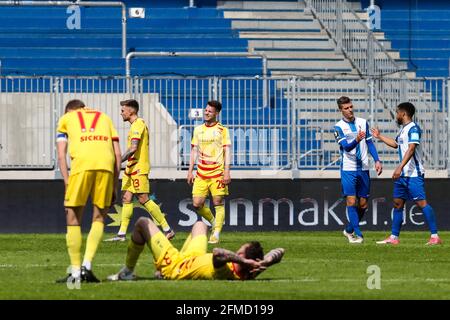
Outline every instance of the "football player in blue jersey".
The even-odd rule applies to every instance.
[[[353,104],[350,98],[343,96],[337,100],[338,107],[342,114],[343,118],[334,126],[335,136],[336,140],[340,147],[341,161],[341,182],[343,194],[346,198],[346,202],[348,217],[350,222],[346,227],[343,233],[350,243],[363,243],[363,236],[359,224],[368,207],[368,199],[370,192],[369,160],[368,153],[372,156],[375,162],[375,170],[379,176],[382,172],[382,165],[379,158],[369,130],[369,124],[365,119],[354,116],[353,108]]]
[[[408,200],[413,200],[422,210],[432,235],[426,245],[437,245],[443,243],[439,237],[434,212],[431,206],[427,203],[424,186],[424,169],[421,157],[421,150],[420,143],[422,132],[419,126],[412,120],[416,110],[414,104],[407,102],[397,105],[396,116],[396,121],[401,127],[400,131],[395,140],[381,135],[377,127],[371,130],[374,137],[380,140],[391,147],[399,150],[399,159],[400,163],[393,172],[394,188],[393,194],[394,202],[394,209],[392,225],[392,232],[390,236],[384,240],[376,242],[379,244],[388,244],[395,245],[399,244],[399,236],[403,218],[404,203]]]

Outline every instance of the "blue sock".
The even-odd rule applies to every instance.
[[[351,226],[352,226],[354,231],[357,236],[362,237],[362,234],[359,228],[359,220],[358,216],[357,207],[353,206],[347,206],[348,214]]]
[[[403,221],[403,208],[399,209],[394,209],[392,225],[392,235],[399,237],[400,231]]]
[[[351,234],[351,232],[352,234],[354,230],[352,225],[350,221],[351,221],[350,218],[349,212],[347,210],[347,213],[349,217],[349,221],[347,225],[346,226],[345,230],[346,232]]]
[[[429,205],[427,204],[422,210],[425,216],[425,218],[428,224],[431,234],[437,234],[438,230],[437,229],[436,221],[435,220],[435,216],[433,208]]]
[[[363,217],[364,217],[364,215],[368,210],[368,208],[362,208],[358,207],[358,217],[360,222],[361,222]]]
[[[368,210],[368,208],[362,208],[358,207],[357,210],[358,214],[358,218],[359,222],[361,221],[364,215]],[[352,224],[350,223],[348,223],[345,229],[346,232],[349,233],[353,233],[354,230]]]
[[[352,226],[350,222],[349,222],[346,227],[345,230],[346,232],[351,234],[354,231]]]

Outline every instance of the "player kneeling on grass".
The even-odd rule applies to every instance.
[[[181,250],[177,250],[158,228],[150,219],[141,217],[136,224],[128,248],[125,266],[116,274],[109,276],[108,280],[114,281],[135,279],[134,269],[137,263],[138,259],[146,244],[150,247],[156,268],[156,276],[165,279],[175,280],[184,279],[201,279],[210,280],[214,279],[233,280],[249,280],[254,278],[273,264],[280,262],[285,252],[283,248],[274,249],[265,255],[259,242],[255,241],[243,244],[236,253],[222,248],[214,248],[212,253],[207,253],[207,225],[200,221],[195,223]]]

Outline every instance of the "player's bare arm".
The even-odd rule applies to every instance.
[[[118,141],[113,141],[113,145],[115,156],[115,177],[118,177],[120,173],[121,167],[121,156],[120,145]]]
[[[58,141],[57,144],[58,164],[61,174],[63,177],[65,186],[67,186],[69,177],[68,166],[66,157],[67,155],[67,148],[68,144],[67,141]]]
[[[224,172],[223,183],[226,185],[230,184],[231,182],[230,168],[231,158],[231,150],[230,146],[225,146],[224,149]]]
[[[257,268],[260,266],[260,262],[256,261],[252,259],[248,259],[244,258],[232,251],[220,248],[214,248],[213,251],[213,264],[215,268],[219,268],[223,266],[227,263],[230,262],[234,262],[246,267],[248,267],[251,269]]]
[[[277,249],[273,249],[266,254],[261,262],[261,265],[265,267],[268,267],[274,264],[279,263],[284,255],[285,251],[285,249],[283,248],[275,248]]]
[[[392,177],[394,180],[398,179],[401,175],[402,171],[404,167],[409,161],[411,159],[415,152],[416,146],[416,144],[412,143],[410,144],[409,145],[408,149],[406,152],[402,161],[399,165],[394,171]]]
[[[381,175],[381,174],[383,170],[382,165],[380,161],[376,161],[375,164],[375,169],[377,173],[378,176]]]
[[[115,156],[115,164],[114,169],[115,167],[114,174],[114,180],[113,197],[113,201],[111,202],[115,202],[117,196],[116,195],[116,186],[117,186],[121,168],[121,154],[119,141],[113,141],[113,145]]]
[[[377,128],[373,128],[372,127],[371,132],[373,136],[387,145],[395,149],[399,148],[395,140],[391,138],[381,135],[379,129]]]
[[[138,148],[139,142],[138,140],[132,140],[131,143],[131,145],[122,156],[121,158],[121,162],[123,162],[125,161],[136,152]]]
[[[260,261],[260,266],[251,270],[250,273],[251,273],[253,277],[255,277],[272,265],[273,265],[280,262],[281,261],[283,256],[284,256],[285,250],[284,248],[275,248],[277,249],[273,249],[267,253],[264,257],[262,261]]]
[[[187,178],[187,183],[190,185],[192,185],[194,181],[194,177],[195,178],[193,174],[194,166],[196,162],[198,154],[198,150],[197,146],[192,146],[191,152],[190,155],[190,160]]]

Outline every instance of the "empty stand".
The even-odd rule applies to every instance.
[[[66,8],[54,7],[0,7],[0,15],[2,22],[0,29],[0,55],[2,75],[71,75],[82,76],[93,75],[124,75],[125,70],[121,52],[121,12],[116,8],[80,7],[80,29],[68,29],[66,20],[72,15],[66,12]],[[223,14],[214,8],[194,8],[173,7],[169,8],[148,8],[145,19],[128,19],[128,51],[142,51],[239,52],[247,52],[247,41],[236,36],[231,27],[231,22],[223,18]],[[260,59],[236,58],[204,58],[200,59],[182,58],[153,58],[133,63],[132,75],[153,75],[168,74],[191,75],[254,75],[261,74],[262,67]]]

